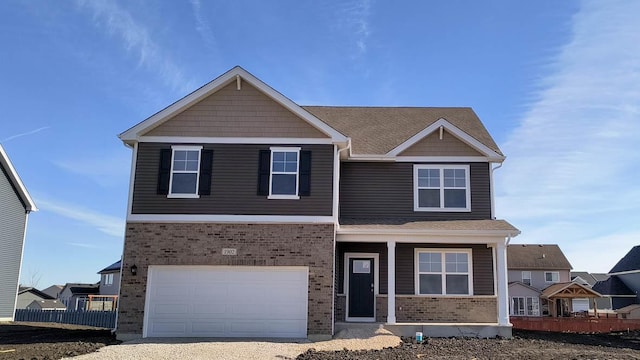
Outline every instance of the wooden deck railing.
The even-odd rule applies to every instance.
[[[556,332],[587,333],[604,333],[636,330],[640,330],[640,320],[634,319],[600,318],[587,317],[583,318],[570,317],[566,318],[542,317],[516,317],[512,316],[510,319],[514,329],[543,331]]]

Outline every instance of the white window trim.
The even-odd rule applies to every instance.
[[[432,248],[414,248],[414,292],[416,296],[433,297],[468,297],[473,296],[474,292],[473,287],[473,272],[472,253],[472,249]],[[442,264],[443,268],[441,273],[442,277],[442,294],[420,294],[419,267],[419,252],[429,252],[440,253],[442,258]],[[446,294],[446,265],[444,255],[446,253],[464,253],[468,254],[468,273],[464,273],[468,275],[468,284],[469,294]],[[453,274],[464,274],[462,273],[450,273]]]
[[[544,273],[545,281],[545,283],[558,283],[560,280],[559,272],[555,271],[548,271]],[[550,281],[547,280],[547,274],[552,274],[552,280]],[[555,273],[557,280],[554,281],[553,279]]]
[[[535,297],[519,296],[514,296],[510,298],[510,316],[540,316],[541,314],[540,302],[539,298]],[[522,300],[522,303],[524,306],[523,310],[524,314],[516,313],[514,301],[516,299]],[[529,314],[527,302],[528,299],[531,299],[533,309],[531,314]],[[537,304],[537,313],[536,310],[536,306]]]
[[[198,198],[200,197],[198,193],[199,185],[200,171],[201,155],[202,146],[193,146],[175,145],[170,148],[172,148],[171,163],[170,174],[169,191],[167,197],[170,198]],[[176,150],[189,151],[198,151],[198,168],[196,172],[196,179],[195,194],[172,194],[172,187],[174,171],[173,167],[174,165],[174,156]],[[190,171],[186,173],[193,173],[193,171]]]
[[[113,275],[112,273],[110,274],[105,274],[104,286],[105,285],[112,285],[113,283]]]
[[[530,286],[531,284],[531,271],[522,271],[522,283],[523,283]],[[528,285],[525,281],[525,279],[528,279],[529,281]],[[528,277],[525,277],[525,274],[528,274]]]
[[[346,302],[345,307],[345,320],[355,322],[375,322],[377,312],[375,304],[379,295],[379,253],[363,253],[345,252],[343,265],[344,270],[343,287],[343,292],[345,295]],[[349,317],[349,276],[349,260],[352,258],[374,258],[374,316],[371,318]]]
[[[470,177],[470,165],[448,165],[426,164],[414,164],[414,182],[413,186],[414,190],[414,211],[437,212],[471,212],[471,200]],[[461,169],[465,170],[465,182],[466,208],[448,208],[444,207],[445,198],[444,197],[444,169]],[[418,172],[421,169],[436,169],[440,170],[440,200],[441,202],[440,207],[419,207],[419,200]]]
[[[270,153],[269,170],[269,192],[268,199],[291,199],[295,200],[300,199],[299,192],[299,185],[300,163],[300,147],[270,147],[271,155]],[[272,194],[272,183],[274,171],[273,170],[273,156],[274,152],[294,152],[297,154],[296,171],[296,182],[295,195],[290,195]],[[276,174],[287,174],[291,175],[291,172],[276,172]]]

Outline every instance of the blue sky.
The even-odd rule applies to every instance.
[[[634,16],[640,12],[640,3],[581,1],[414,1],[410,2],[354,1],[319,2],[309,1],[63,1],[0,1],[0,95],[3,111],[0,120],[0,140],[41,211],[30,216],[24,255],[22,283],[29,284],[39,277],[40,288],[54,283],[98,281],[97,272],[121,256],[131,156],[116,135],[238,64],[301,105],[472,106],[508,157],[503,167],[496,172],[497,214],[523,230],[514,243],[559,243],[576,270],[607,272],[640,238],[640,152],[636,149],[640,132],[640,26]]]

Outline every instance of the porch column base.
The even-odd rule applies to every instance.
[[[387,241],[388,253],[388,288],[387,292],[388,296],[387,301],[388,299],[387,320],[387,324],[396,324],[395,301],[395,245],[396,245],[395,241],[389,240],[391,241]]]

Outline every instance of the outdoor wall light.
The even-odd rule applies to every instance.
[[[137,266],[135,264],[130,267],[131,275],[135,276],[137,273]]]

